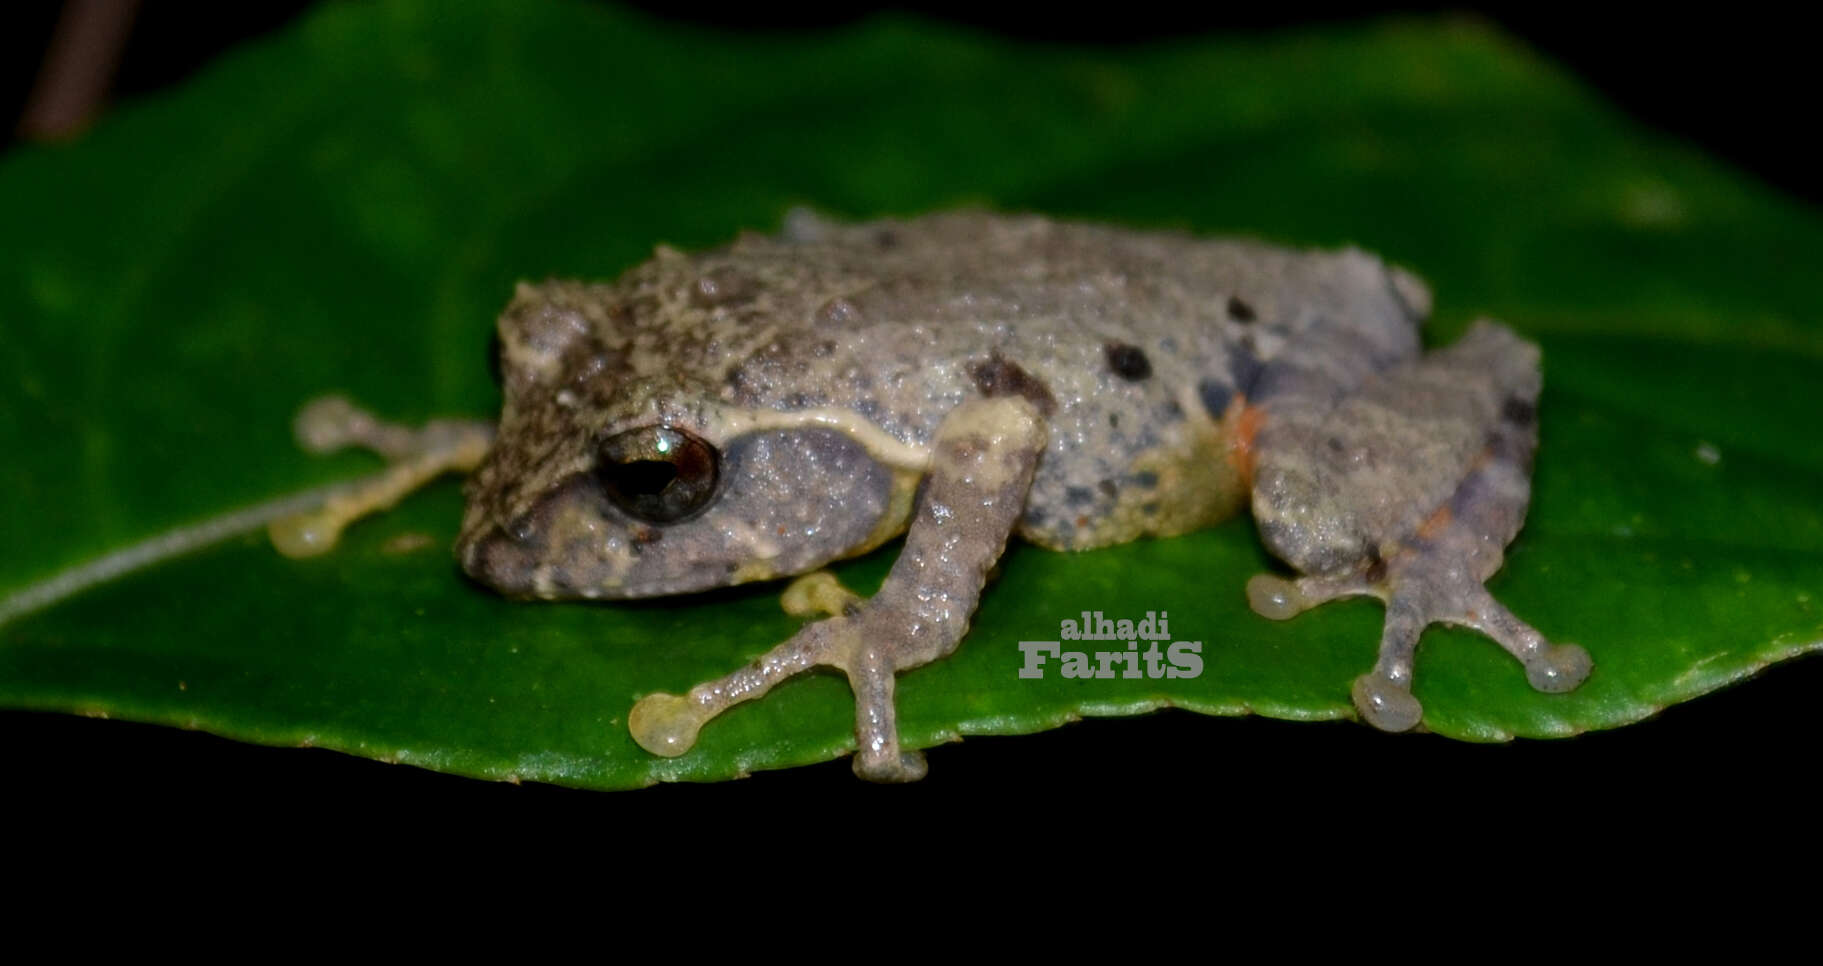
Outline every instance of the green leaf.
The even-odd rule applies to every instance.
[[[230,58],[174,94],[128,106],[75,147],[21,151],[0,163],[0,452],[0,614],[0,704],[168,722],[268,744],[315,744],[459,773],[616,789],[667,779],[709,779],[827,759],[851,746],[851,702],[840,678],[811,674],[712,723],[690,755],[658,760],[632,745],[624,718],[635,697],[725,673],[793,632],[771,585],[634,605],[511,604],[459,578],[446,552],[461,508],[458,486],[446,482],[355,528],[329,557],[287,561],[253,533],[102,581],[91,568],[156,535],[375,469],[359,455],[312,459],[292,447],[288,421],[306,399],[337,389],[398,420],[491,413],[497,403],[484,358],[493,316],[519,278],[614,275],[663,242],[695,248],[775,225],[793,203],[855,217],[972,204],[1379,251],[1430,278],[1440,297],[1432,341],[1448,341],[1479,313],[1498,317],[1543,343],[1547,379],[1532,518],[1491,589],[1549,636],[1586,645],[1598,669],[1573,695],[1537,695],[1493,644],[1465,631],[1432,630],[1420,654],[1418,690],[1432,731],[1472,740],[1561,735],[1628,723],[1823,643],[1823,446],[1813,429],[1823,330],[1808,267],[1823,244],[1816,214],[1630,123],[1525,50],[1482,26],[1422,21],[1101,53],[1012,45],[924,24],[885,20],[823,36],[742,40],[571,4],[448,5],[425,1],[321,8],[295,29]],[[1191,536],[1072,556],[1015,548],[958,656],[905,676],[899,694],[908,741],[1044,729],[1082,715],[1130,714],[1162,706],[1307,719],[1349,716],[1348,683],[1374,659],[1379,605],[1332,604],[1280,625],[1251,615],[1241,592],[1247,575],[1272,566],[1244,519]],[[1131,616],[1167,610],[1175,636],[1204,641],[1204,674],[1172,681],[1017,679],[1018,640],[1054,638],[1059,621],[1086,609]],[[891,547],[841,571],[865,591],[885,574]],[[73,569],[81,590],[40,608],[28,602]]]

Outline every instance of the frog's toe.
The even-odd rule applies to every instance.
[[[322,555],[332,549],[338,543],[343,527],[343,522],[330,513],[313,511],[278,518],[268,523],[268,537],[277,551],[284,556],[292,558],[303,558]]]
[[[924,754],[917,751],[900,751],[896,755],[874,756],[858,752],[852,759],[853,772],[864,780],[877,783],[906,783],[920,780],[926,775],[928,768]]]
[[[1397,681],[1377,671],[1365,674],[1356,679],[1352,688],[1353,703],[1364,720],[1377,729],[1390,732],[1404,732],[1416,727],[1422,719],[1422,704],[1411,694],[1409,681]]]
[[[1308,608],[1295,582],[1269,574],[1257,574],[1245,585],[1250,607],[1261,616],[1273,620],[1287,620]]]
[[[314,454],[326,454],[357,444],[370,437],[383,424],[369,412],[340,395],[326,395],[312,400],[299,411],[293,423],[294,436],[301,449]]]
[[[1456,609],[1440,614],[1435,620],[1476,629],[1491,638],[1524,665],[1528,682],[1536,690],[1547,693],[1564,693],[1575,689],[1586,680],[1592,671],[1593,663],[1587,651],[1578,645],[1551,643],[1537,630],[1514,615],[1488,593],[1478,582],[1464,588],[1455,595]]]
[[[650,753],[666,757],[677,757],[689,751],[694,745],[704,719],[696,706],[686,697],[664,693],[652,693],[637,702],[629,714],[628,727],[636,743]]]
[[[1574,690],[1588,677],[1592,670],[1592,661],[1586,650],[1575,644],[1547,645],[1544,652],[1526,664],[1528,681],[1535,690],[1547,693],[1562,693]]]
[[[834,575],[827,571],[816,571],[793,580],[781,594],[781,607],[788,615],[799,617],[822,616],[854,616],[864,599],[842,585]]]
[[[1268,619],[1282,621],[1328,601],[1351,596],[1375,596],[1378,592],[1368,581],[1353,575],[1339,577],[1313,576],[1290,580],[1271,574],[1257,574],[1247,582],[1246,591],[1250,606],[1257,614]]]

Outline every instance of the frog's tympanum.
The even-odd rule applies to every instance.
[[[1278,620],[1337,597],[1369,595],[1387,603],[1378,662],[1352,689],[1361,717],[1386,731],[1414,728],[1422,713],[1411,692],[1415,644],[1432,622],[1476,628],[1515,656],[1539,691],[1574,689],[1591,670],[1582,648],[1548,642],[1484,591],[1526,515],[1540,380],[1538,350],[1499,325],[1479,321],[1455,345],[1423,355],[1417,336],[1431,299],[1419,279],[1362,251],[1299,252],[1258,244],[981,213],[842,225],[796,214],[780,236],[744,235],[727,247],[692,255],[665,248],[615,282],[523,284],[498,322],[505,403],[497,429],[444,422],[409,432],[332,401],[310,408],[300,426],[314,447],[363,442],[396,459],[385,479],[274,530],[282,549],[324,550],[342,524],[444,469],[475,467],[456,553],[466,572],[510,597],[615,599],[669,595],[806,573],[906,536],[892,571],[873,598],[854,598],[821,574],[786,594],[801,611],[827,613],[747,666],[678,695],[648,694],[627,719],[637,743],[658,755],[682,755],[715,715],[817,665],[841,670],[856,697],[857,774],[886,782],[919,778],[924,759],[899,745],[894,675],[944,657],[961,643],[989,575],[1013,535],[1064,552],[1189,532],[1250,506],[1264,544],[1303,577],[1254,576],[1245,589],[1256,612]]]

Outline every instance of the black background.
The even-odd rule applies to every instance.
[[[845,835],[830,822],[889,828],[900,818],[939,824],[949,816],[981,829],[1137,818],[1130,844],[1149,844],[1154,819],[1194,831],[1218,816],[1233,844],[1321,828],[1343,837],[1432,838],[1475,827],[1544,849],[1624,830],[1645,837],[1727,835],[1725,813],[1770,814],[1772,829],[1803,812],[1822,728],[1811,717],[1823,693],[1823,658],[1812,657],[1771,669],[1754,681],[1673,709],[1646,723],[1565,741],[1473,746],[1426,735],[1386,736],[1351,722],[1307,724],[1166,712],[1141,718],[1089,721],[1040,735],[970,740],[930,750],[931,777],[917,786],[879,789],[853,780],[846,760],[713,786],[674,786],[612,795],[474,781],[322,751],[262,748],[169,728],[23,712],[0,712],[0,754],[9,804],[32,820],[108,815],[109,827],[215,830],[253,825],[282,829],[345,820],[418,829],[579,828],[606,840],[638,828],[644,845],[666,848],[685,824],[709,816],[731,830],[773,817],[815,813],[814,830]],[[1737,8],[1698,19],[1483,7],[1477,10],[1567,66],[1635,116],[1809,202],[1818,201],[1814,154],[1800,140],[1817,119],[1809,37],[1793,25]],[[1372,4],[1281,4],[1269,8],[1162,12],[1133,3],[1071,15],[933,3],[921,11],[1011,36],[1092,44],[1118,44],[1210,32],[1268,30],[1390,12]],[[308,4],[275,2],[197,8],[149,3],[138,19],[113,89],[116,103],[178,83],[226,49],[291,22]],[[58,10],[47,4],[15,10],[1,52],[0,107],[17,117]],[[739,31],[809,29],[863,16],[866,8],[781,12],[768,5],[724,9],[696,4],[687,18]],[[1463,9],[1410,4],[1395,11]]]

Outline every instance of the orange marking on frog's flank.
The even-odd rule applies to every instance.
[[[1229,456],[1241,479],[1244,488],[1251,491],[1255,461],[1254,441],[1265,420],[1265,413],[1262,407],[1248,405],[1245,395],[1237,392],[1230,401],[1222,416],[1222,425],[1227,428]]]
[[[1452,511],[1446,503],[1422,523],[1418,529],[1417,534],[1421,539],[1432,539],[1451,523],[1453,516]]]
[[[1419,526],[1415,536],[1427,540],[1432,539],[1453,521],[1453,513],[1449,504],[1445,503]],[[1484,448],[1471,463],[1469,473],[1475,473],[1480,471],[1494,458],[1492,448]]]

